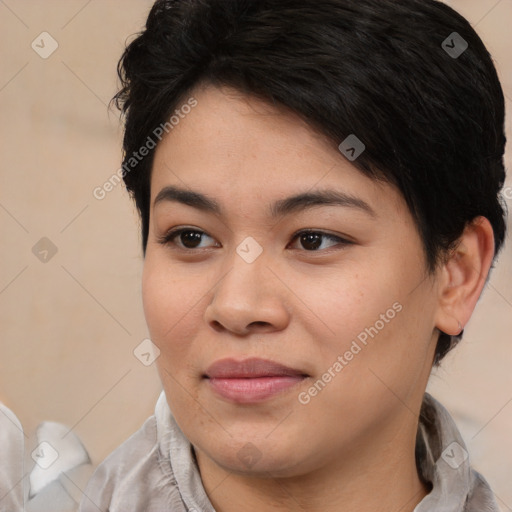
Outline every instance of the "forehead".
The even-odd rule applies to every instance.
[[[404,203],[399,193],[392,186],[368,178],[345,158],[331,141],[311,128],[302,118],[283,108],[275,107],[253,97],[248,97],[233,89],[202,86],[191,92],[184,102],[193,96],[197,103],[169,132],[157,146],[153,166],[151,184],[151,204],[163,188],[171,184],[196,191],[228,201],[239,203],[243,200],[268,203],[281,197],[321,189],[332,189],[357,197],[371,205],[374,210],[389,209],[403,211]]]

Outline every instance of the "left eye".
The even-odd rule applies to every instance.
[[[200,248],[197,244],[200,244],[203,237],[212,238],[203,231],[189,228],[178,228],[170,231],[157,240],[164,245],[177,245],[179,249],[192,250]],[[320,231],[305,230],[297,233],[293,236],[292,241],[299,239],[301,243],[307,252],[312,252],[326,248],[322,246],[322,239],[328,239],[335,242],[339,245],[343,246],[351,244],[352,242],[334,235]],[[176,243],[174,239],[178,239],[180,243]]]
[[[337,236],[327,233],[320,231],[305,230],[298,233],[293,237],[293,240],[299,238],[301,243],[304,247],[308,247],[312,249],[307,252],[313,252],[318,250],[322,245],[322,238],[337,242],[338,244],[343,246],[348,245],[352,243],[347,240]]]

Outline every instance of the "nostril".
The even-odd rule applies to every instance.
[[[211,323],[214,330],[218,331],[219,332],[223,330],[223,326],[222,325],[219,321],[215,320],[214,319]]]
[[[270,324],[267,322],[260,321],[256,321],[249,324],[249,326],[266,327]]]

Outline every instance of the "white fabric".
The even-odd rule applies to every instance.
[[[175,512],[216,512],[205,492],[191,445],[177,424],[168,406],[164,392],[162,392],[157,402],[154,415],[147,419],[143,426],[99,465],[87,486],[79,512],[161,512],[165,510]],[[418,431],[416,455],[420,472],[425,480],[433,483],[432,491],[417,505],[414,512],[501,512],[486,480],[469,466],[469,459],[465,459],[465,444],[454,422],[445,408],[429,394],[425,392]]]
[[[39,425],[33,439],[25,433],[17,417],[4,405],[0,403],[0,512],[77,512],[82,493],[80,487],[84,486],[92,471],[88,454],[78,437],[63,424],[52,422],[44,422]]]
[[[34,452],[37,462],[30,474],[30,495],[34,496],[40,492],[47,486],[58,479],[62,473],[66,473],[79,466],[90,462],[88,454],[78,437],[63,424],[54,422],[42,422],[37,429],[37,435],[38,447]]]
[[[17,512],[23,510],[24,494],[23,487],[24,467],[24,433],[21,425],[17,417],[4,405],[0,403],[0,511],[4,512]]]

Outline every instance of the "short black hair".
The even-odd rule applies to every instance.
[[[366,146],[364,152],[351,163],[365,175],[395,185],[405,199],[423,241],[427,270],[432,273],[442,259],[454,248],[466,225],[481,214],[491,222],[495,238],[495,258],[504,242],[506,227],[506,206],[500,192],[505,180],[504,154],[506,139],[504,131],[505,102],[503,92],[491,57],[479,36],[463,16],[437,0],[157,0],[151,8],[145,28],[128,44],[117,66],[121,87],[112,100],[125,117],[123,180],[140,213],[144,257],[148,240],[150,208],[150,182],[154,148],[135,166],[130,158],[153,137],[156,128],[163,125],[198,84],[227,86],[295,113],[337,148],[352,133]],[[462,337],[440,333],[434,361],[435,366]]]

